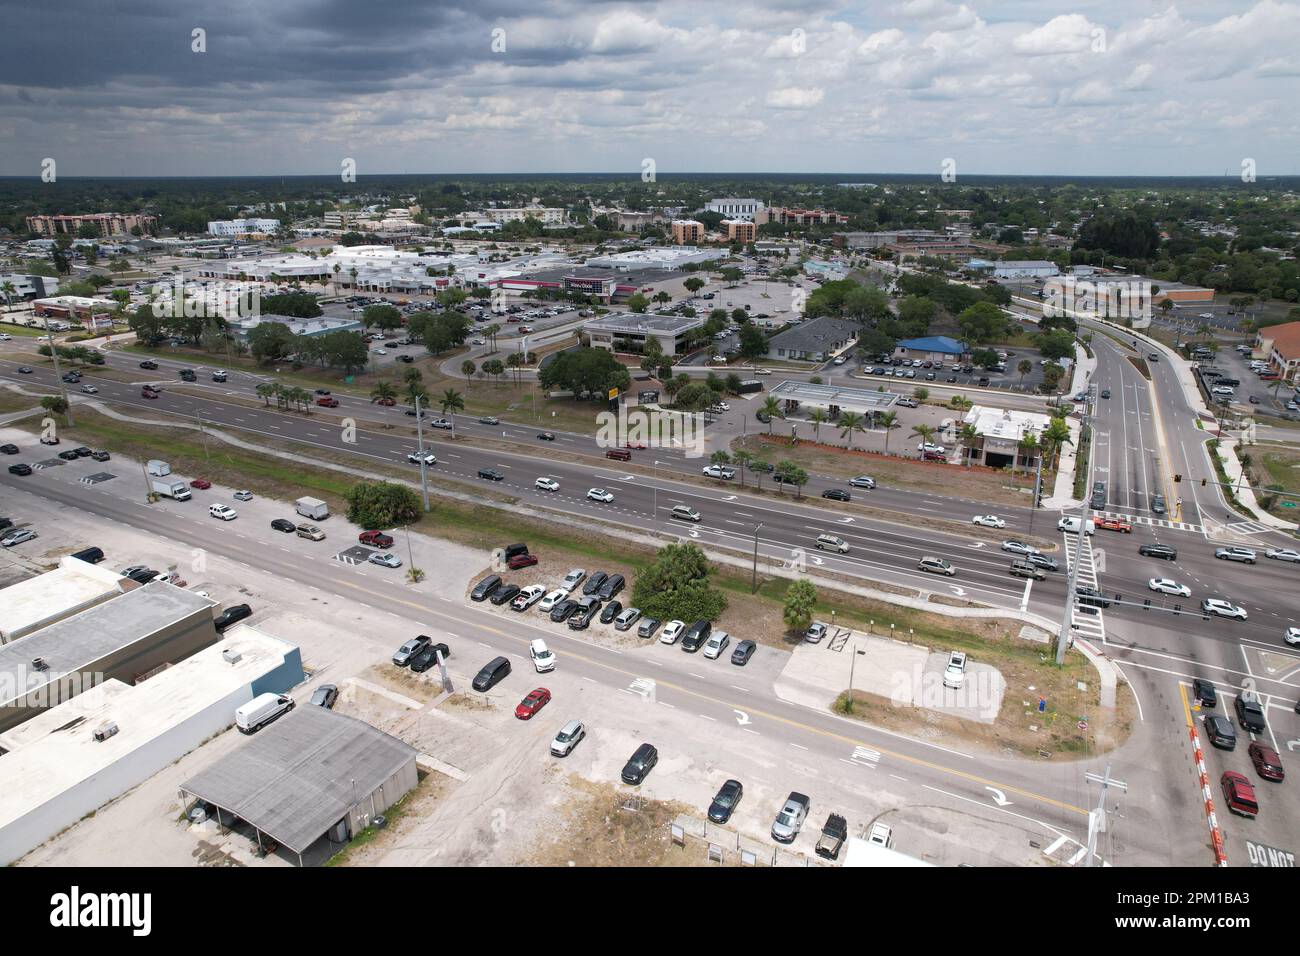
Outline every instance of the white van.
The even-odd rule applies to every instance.
[[[841,553],[848,553],[850,550],[850,546],[843,538],[830,534],[820,534],[816,540],[816,546],[819,550],[828,549]]]
[[[268,723],[294,708],[295,704],[292,698],[274,693],[263,693],[237,708],[235,715],[235,723],[241,733],[252,734]]]
[[[1080,525],[1080,521],[1079,517],[1067,516],[1060,519],[1057,526],[1059,531],[1074,533],[1078,533]],[[1095,532],[1095,524],[1093,520],[1089,519],[1084,530],[1087,535],[1093,535]]]
[[[701,516],[699,512],[690,506],[681,505],[677,505],[672,508],[671,515],[673,518],[697,522],[701,521]]]

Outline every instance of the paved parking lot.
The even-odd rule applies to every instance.
[[[1300,411],[1287,409],[1285,403],[1296,400],[1296,393],[1293,387],[1279,381],[1265,381],[1249,368],[1250,356],[1241,354],[1232,348],[1220,347],[1216,356],[1211,360],[1202,363],[1202,367],[1217,369],[1224,378],[1235,379],[1239,382],[1230,398],[1232,404],[1273,416],[1293,420],[1300,420]],[[1207,387],[1212,389],[1218,382],[1208,375],[1205,379]]]

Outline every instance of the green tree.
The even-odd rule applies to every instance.
[[[851,448],[853,444],[854,431],[865,431],[864,424],[865,420],[862,414],[854,412],[843,412],[839,418],[840,438],[846,438]]]
[[[646,296],[639,292],[632,294],[627,301],[627,306],[632,312],[639,313],[645,313],[651,301]]]
[[[745,488],[745,472],[747,467],[754,459],[754,454],[742,449],[734,452],[731,457],[735,464],[741,487]]]
[[[1025,376],[1031,372],[1033,368],[1032,362],[1027,359],[1021,359],[1017,365],[1017,370],[1020,376],[1020,383],[1023,387],[1023,383]]]
[[[771,435],[774,422],[777,418],[785,419],[782,403],[778,399],[770,396],[765,399],[762,407],[760,411],[767,418],[768,430],[768,434]]]
[[[879,414],[876,419],[877,423],[884,431],[884,437],[885,441],[884,450],[887,455],[888,453],[889,440],[891,431],[899,426],[898,417],[897,413],[891,411],[887,411]]]
[[[820,426],[828,420],[828,415],[826,411],[820,408],[815,408],[809,415],[809,421],[814,425],[814,439],[819,442],[820,434]]]
[[[637,575],[633,590],[632,602],[646,615],[661,619],[700,620],[716,620],[726,608],[726,596],[710,585],[711,564],[702,550],[694,543],[668,544],[659,550],[654,561]]]
[[[415,490],[403,484],[380,481],[376,482],[361,482],[351,487],[345,494],[348,521],[360,527],[370,529],[380,529],[408,523],[419,518],[421,511],[421,499]]]
[[[393,384],[387,381],[376,382],[370,393],[370,399],[371,403],[383,401],[395,401],[397,397],[397,390]]]
[[[958,326],[963,338],[968,344],[977,345],[995,341],[1004,336],[1008,329],[1008,319],[999,307],[989,302],[978,302],[963,310],[958,316]]]
[[[817,592],[812,583],[804,579],[798,579],[791,582],[787,589],[783,602],[783,620],[791,633],[805,633],[811,624],[817,601]]]
[[[461,367],[462,374],[466,377],[468,383],[477,370],[477,366],[475,362],[468,359],[462,362]]]
[[[745,324],[740,331],[740,353],[743,358],[753,360],[768,353],[769,347],[766,335],[756,326],[752,324]]]
[[[453,414],[464,410],[465,404],[463,397],[460,393],[452,389],[446,389],[440,398],[439,402],[443,415],[446,416],[449,412]]]

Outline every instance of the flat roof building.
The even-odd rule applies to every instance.
[[[965,344],[948,336],[930,336],[896,341],[894,354],[920,360],[943,361],[957,358],[966,353]]]
[[[671,222],[671,229],[672,241],[678,245],[692,245],[702,241],[705,237],[705,226],[697,220],[688,220],[676,219]]]
[[[705,204],[705,211],[721,214],[730,217],[737,217],[742,216],[752,219],[760,209],[765,208],[765,203],[755,198],[724,197],[711,200]]]
[[[304,679],[299,648],[243,623],[230,629],[220,641],[134,686],[113,678],[89,691],[0,734],[7,785],[0,792],[0,864],[8,864],[158,772],[230,725],[239,706],[263,692],[284,693]]]
[[[714,248],[703,248],[690,246],[676,247],[657,246],[649,248],[588,258],[585,264],[590,267],[608,268],[620,271],[643,270],[675,270],[689,264],[702,263],[721,258],[727,254],[725,250]]]
[[[1020,449],[1019,444],[1029,432],[1040,437],[1052,421],[1048,415],[1037,413],[978,405],[973,405],[964,417],[964,422],[974,426],[978,437],[967,450],[970,462],[996,468],[1011,466],[1028,469],[1036,468],[1042,452],[1036,450],[1027,452]]]
[[[262,323],[277,323],[286,326],[293,335],[316,336],[338,331],[363,331],[365,327],[359,319],[341,318],[334,318],[327,316],[308,318],[274,315],[262,315],[229,321],[229,325],[238,338],[246,340],[250,332]]]
[[[0,644],[6,644],[87,609],[105,602],[137,587],[135,582],[108,569],[70,556],[64,556],[56,569],[0,589]]]
[[[647,341],[652,338],[658,340],[664,356],[675,356],[689,350],[691,333],[702,328],[705,323],[705,318],[634,314],[609,315],[587,322],[584,329],[589,338],[591,346],[617,352],[643,353]]]

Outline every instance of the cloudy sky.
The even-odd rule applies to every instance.
[[[1220,175],[1254,158],[1259,174],[1300,174],[1300,3],[1271,0],[1081,0],[1075,3],[971,0],[774,0],[601,2],[597,0],[216,0],[200,5],[165,0],[0,0],[0,175],[37,175],[44,157],[55,158],[60,175],[334,174],[349,157],[365,172],[639,171],[648,157],[660,171],[935,172],[950,158],[958,173]]]

